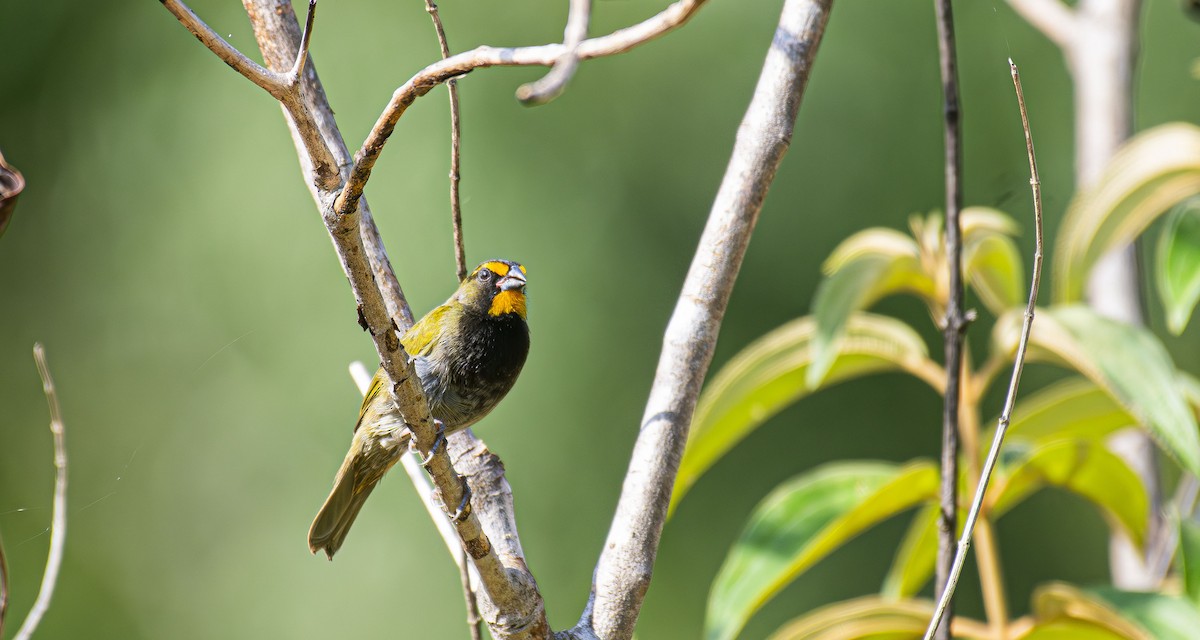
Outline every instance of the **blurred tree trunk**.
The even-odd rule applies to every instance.
[[[1137,33],[1141,0],[1082,0],[1076,7],[1076,26],[1073,41],[1064,51],[1074,80],[1076,124],[1076,192],[1090,188],[1098,181],[1112,156],[1132,133],[1133,72],[1138,51]],[[1102,314],[1131,324],[1144,324],[1140,301],[1138,265],[1134,245],[1128,245],[1113,251],[1098,261],[1089,277],[1086,299]],[[1144,431],[1131,429],[1111,438],[1111,449],[1128,462],[1147,487],[1151,502],[1148,540],[1155,540],[1162,525],[1159,509],[1161,502],[1154,446]],[[1114,530],[1110,543],[1110,567],[1114,585],[1126,589],[1149,589],[1154,587],[1154,577],[1148,569],[1145,555],[1134,546],[1123,532]]]

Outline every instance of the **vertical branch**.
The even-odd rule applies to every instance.
[[[40,343],[34,345],[34,357],[43,385],[43,391],[49,406],[50,427],[53,437],[56,475],[53,502],[50,544],[47,561],[38,595],[28,615],[14,636],[14,640],[28,640],[33,634],[50,605],[62,560],[66,534],[67,521],[66,500],[67,478],[67,463],[64,427],[56,390],[47,363],[44,349]]]
[[[449,94],[451,126],[450,191],[450,202],[457,278],[461,282],[466,278],[467,272],[462,226],[460,193],[461,141],[461,118],[457,85],[457,79],[449,79],[447,85]],[[429,14],[434,25],[443,59],[450,57],[448,42],[436,3],[432,0],[425,0],[426,10]]]
[[[925,640],[931,640],[941,624],[951,600],[971,542],[971,538],[1007,429],[1009,425],[1022,372],[1040,286],[1043,257],[1043,222],[1040,184],[1030,126],[1018,70],[1010,58],[1009,64],[1021,116],[1031,174],[1030,180],[1035,220],[1035,250],[1030,291],[1005,402],[989,452],[970,508],[967,515],[948,579],[925,634]]]
[[[649,585],[663,524],[699,391],[711,360],[721,323],[738,272],[769,187],[790,144],[801,101],[829,15],[832,0],[786,0],[749,107],[741,123],[732,154],[665,334],[660,358],[614,518],[595,571],[588,605],[573,633],[593,632],[600,640],[626,640],[631,637]]]
[[[470,565],[465,551],[460,551],[459,558],[460,578],[467,610],[467,622],[471,640],[482,640],[482,622],[471,581]]]
[[[935,589],[940,595],[947,590],[954,552],[954,541],[957,530],[958,435],[963,361],[962,348],[967,322],[964,311],[961,260],[961,228],[959,217],[961,206],[961,165],[960,110],[958,93],[954,27],[951,0],[935,0],[937,18],[940,70],[944,101],[943,113],[944,121],[946,216],[946,264],[949,280],[949,295],[943,324],[946,379],[942,432],[941,476],[938,550]],[[953,614],[952,599],[944,609],[945,619],[940,622],[939,640],[950,640],[950,620]]]

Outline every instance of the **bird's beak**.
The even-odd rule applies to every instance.
[[[519,290],[523,290],[526,284],[526,279],[523,273],[518,268],[514,268],[509,271],[508,275],[500,279],[496,284],[497,288],[502,291]]]

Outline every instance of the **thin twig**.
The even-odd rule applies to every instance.
[[[710,364],[724,312],[767,191],[790,144],[803,95],[830,12],[832,0],[786,0],[751,101],[739,127],[733,151],[664,337],[662,350],[613,521],[596,568],[588,604],[575,631],[606,639],[630,639],[650,582],[659,541],[699,391]]]
[[[3,632],[4,620],[7,612],[8,598],[8,573],[6,560],[2,540],[0,540],[0,637],[3,637]]]
[[[948,299],[943,323],[946,381],[942,427],[940,503],[935,591],[944,591],[949,578],[954,552],[954,542],[957,530],[957,500],[959,440],[959,414],[963,369],[963,343],[968,322],[964,310],[961,262],[962,251],[960,213],[962,203],[961,180],[962,173],[960,107],[957,80],[956,48],[951,0],[935,0],[939,51],[939,64],[943,96],[946,267],[948,274]],[[950,625],[948,621],[953,615],[952,599],[943,614],[938,640],[950,640]]]
[[[460,568],[460,577],[467,613],[466,621],[468,625],[471,640],[482,640],[482,621],[474,591],[472,587],[470,568],[465,551],[460,551],[459,556],[461,560],[459,564]]]
[[[577,69],[580,59],[577,53],[578,46],[586,38],[589,25],[592,6],[591,0],[570,0],[568,20],[565,28],[563,45],[566,49],[554,64],[550,72],[537,81],[520,86],[515,94],[519,101],[529,106],[545,104],[558,97],[564,90]]]
[[[65,429],[55,388],[48,366],[43,346],[38,342],[33,349],[34,357],[43,385],[43,390],[49,407],[51,432],[53,436],[56,475],[49,551],[41,585],[38,595],[25,620],[14,636],[14,640],[28,640],[33,634],[50,605],[63,557],[67,524],[66,496],[67,484],[67,460],[65,444]]]
[[[441,83],[479,68],[498,66],[553,66],[567,49],[562,43],[538,46],[510,48],[481,47],[457,54],[428,66],[396,90],[355,157],[355,163],[345,184],[334,205],[334,210],[340,215],[345,215],[354,208],[381,152],[401,116],[414,101]],[[584,60],[623,53],[681,26],[704,4],[706,0],[679,0],[660,13],[638,24],[580,43],[576,51],[578,58]]]
[[[309,112],[305,109],[301,89],[316,11],[316,0],[310,0],[303,34],[294,56],[288,61],[287,71],[275,71],[255,63],[225,40],[202,20],[181,0],[160,0],[161,4],[169,11],[203,44],[233,69],[264,90],[281,103],[287,113],[297,124],[296,130],[301,136],[308,155],[312,158],[317,182],[324,188],[332,188],[337,182],[337,167]]]
[[[303,70],[308,53],[316,7],[316,0],[310,0],[305,29],[297,55],[290,71],[286,73],[272,71],[253,61],[230,44],[202,20],[185,4],[180,0],[160,0],[161,4],[169,11],[203,44],[236,71],[280,101],[284,100],[286,95],[293,91]]]
[[[968,512],[947,585],[943,592],[925,635],[925,640],[930,640],[936,631],[957,585],[959,575],[968,552],[975,523],[978,518],[989,482],[999,455],[1004,436],[1010,423],[1017,390],[1022,372],[1039,290],[1042,270],[1043,244],[1041,192],[1030,125],[1017,66],[1010,59],[1009,63],[1023,126],[1031,175],[1030,181],[1035,219],[1035,248],[1032,277],[1029,297],[1023,320],[1021,334],[1015,356],[1013,369],[1002,413],[970,508]]]
[[[457,80],[452,78],[447,81],[450,106],[451,132],[450,183],[450,203],[452,219],[452,228],[457,279],[461,282],[467,277],[467,271],[462,226],[460,191],[461,147],[461,116],[458,93]],[[450,56],[448,42],[436,3],[432,0],[425,0],[426,10],[429,14],[434,25],[438,40],[442,58]]]

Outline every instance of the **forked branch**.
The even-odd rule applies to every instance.
[[[396,90],[355,157],[354,166],[333,208],[340,216],[354,210],[384,146],[404,112],[418,98],[425,95],[437,85],[476,69],[497,66],[554,66],[568,50],[564,44],[552,44],[538,46],[507,48],[484,46],[449,57],[426,67]],[[642,22],[604,36],[583,41],[575,51],[577,59],[584,60],[623,53],[660,36],[682,25],[704,4],[705,0],[679,0],[660,13]]]
[[[586,38],[589,24],[592,5],[591,0],[570,0],[569,13],[563,43],[565,50],[554,64],[550,72],[538,81],[520,86],[516,94],[517,99],[527,105],[538,105],[547,103],[560,95],[573,75],[580,61],[577,50],[580,43]]]

